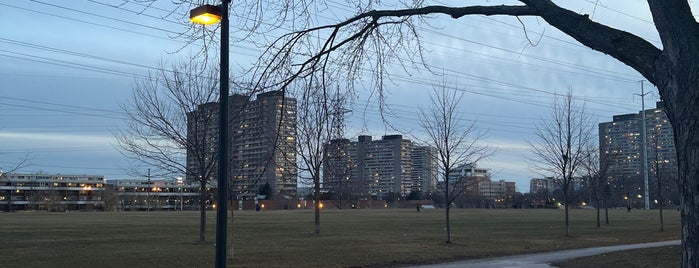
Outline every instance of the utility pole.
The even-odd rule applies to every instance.
[[[641,128],[642,150],[642,164],[644,184],[644,209],[649,211],[649,190],[647,154],[647,144],[646,121],[645,103],[644,99],[645,95],[649,93],[644,91],[644,82],[645,81],[641,80],[641,92],[640,96],[642,101],[641,122]]]

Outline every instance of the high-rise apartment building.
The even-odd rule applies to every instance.
[[[348,199],[357,196],[365,196],[363,182],[359,180],[358,172],[356,168],[358,164],[356,160],[357,156],[357,149],[356,142],[352,142],[348,139],[335,139],[327,143],[324,147],[323,180],[323,191],[332,193],[342,199]]]
[[[234,111],[241,111],[237,116],[232,117],[233,128],[232,132],[231,153],[232,169],[230,174],[233,178],[234,191],[242,195],[251,196],[257,194],[260,186],[269,183],[272,191],[272,199],[296,197],[297,182],[296,159],[296,100],[292,98],[286,98],[280,90],[256,95],[256,100],[247,102],[242,100],[238,94],[233,96],[239,98],[232,102]]]
[[[196,110],[187,113],[187,133],[186,172],[185,177],[188,182],[192,182],[199,181],[200,178],[208,178],[207,181],[216,181],[218,170],[217,168],[218,164],[217,157],[218,147],[219,125],[218,102],[210,102],[199,105]]]
[[[431,155],[433,149],[413,144],[410,140],[404,138],[400,135],[391,135],[383,136],[381,140],[372,140],[372,137],[363,135],[355,142],[344,139],[333,140],[325,147],[326,157],[323,173],[323,190],[330,192],[337,192],[339,184],[353,190],[354,194],[364,196],[368,195],[382,197],[390,193],[407,195],[414,191],[428,192],[433,190],[436,184],[436,163]]]
[[[295,167],[296,133],[296,99],[285,97],[281,91],[257,94],[256,100],[249,100],[247,96],[235,94],[229,97],[229,141],[230,181],[233,197],[246,199],[256,197],[261,186],[269,184],[272,191],[272,199],[296,197],[297,172]],[[218,104],[214,102],[200,105],[198,109],[188,114],[188,141],[195,144],[187,153],[187,181],[195,180],[202,170],[202,166],[207,170],[211,170],[211,178],[217,178],[216,155],[218,140]],[[195,157],[203,153],[206,157]]]
[[[646,149],[648,174],[650,180],[677,177],[677,161],[672,128],[669,122],[662,102],[657,102],[656,109],[648,109],[635,114],[626,114],[613,116],[613,121],[599,124],[600,167],[607,169],[606,176],[610,186],[613,200],[635,199],[644,192],[643,171],[643,157],[641,127],[642,118],[641,113],[645,112],[646,137],[647,145]],[[652,200],[655,187],[649,187]]]
[[[438,163],[436,160],[437,151],[434,147],[426,146],[413,146],[411,154],[412,168],[412,176],[413,184],[412,191],[418,191],[424,193],[435,191],[437,186],[438,170]]]

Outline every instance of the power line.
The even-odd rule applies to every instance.
[[[74,56],[102,61],[119,64],[126,65],[143,68],[145,69],[162,71],[163,69],[136,63],[97,56],[84,53],[77,52],[45,46],[14,40],[0,37],[0,42],[10,44],[27,48],[31,48],[40,50],[59,53],[67,55]]]
[[[106,28],[140,35],[147,36],[160,39],[168,40],[172,41],[173,39],[155,35],[140,32],[122,28],[107,25],[93,22],[84,20],[77,19],[65,16],[53,14],[36,10],[15,6],[3,3],[0,3],[0,5],[25,11],[55,17],[68,20],[74,21],[87,24]]]
[[[609,7],[603,4],[598,1],[594,2],[590,0],[584,0],[587,2],[606,9],[618,14],[626,16],[630,18],[632,18],[641,22],[647,23],[655,26],[654,22],[649,20],[632,15],[615,9]],[[653,42],[660,43],[659,41],[655,40]]]
[[[19,45],[25,45],[34,47],[38,49],[53,51],[61,53],[105,61],[115,63],[123,64],[160,71],[168,71],[161,68],[158,68],[111,59],[92,55],[53,48],[39,45],[35,45],[24,42],[3,38],[0,38],[0,42],[4,42]],[[138,74],[129,73],[98,67],[82,64],[73,63],[65,61],[56,60],[37,56],[33,56],[39,58],[49,60],[60,62],[58,63],[40,61],[41,62],[76,68],[79,69],[96,71],[111,74],[125,75],[130,76],[132,75],[138,77]],[[462,76],[470,77],[487,82],[505,85],[510,87],[530,90],[536,92],[552,95],[561,95],[547,91],[534,88],[521,86],[481,76],[474,75],[463,72],[459,72],[443,68],[433,67],[440,69],[445,72],[451,72],[456,73]],[[6,52],[15,53],[24,56],[32,56],[27,54],[8,51],[4,50],[0,50]],[[624,108],[628,107],[622,107],[612,104],[604,104]],[[590,101],[603,104],[602,101]],[[79,65],[77,66],[68,66],[71,64]],[[142,76],[140,78],[146,78],[148,77]],[[93,70],[89,68],[95,68]]]
[[[515,54],[533,58],[539,60],[556,64],[560,64],[568,67],[582,70],[587,71],[592,73],[592,75],[609,77],[611,72],[608,70],[604,70],[598,69],[595,71],[596,68],[590,67],[580,67],[576,64],[547,59],[539,57],[528,55],[523,55],[518,52],[497,47],[473,41],[463,38],[450,35],[440,32],[435,31],[431,29],[422,29],[436,34],[451,38],[455,38],[465,42],[469,42],[483,46],[504,51]],[[65,8],[65,9],[73,11],[92,15],[112,19],[112,18],[93,13],[75,9],[71,8]],[[91,2],[109,6],[117,9],[124,10],[129,12],[136,13],[136,12],[116,6],[106,4],[91,0]],[[618,81],[630,82],[634,82],[638,80],[638,76],[634,76],[633,79],[626,79],[618,77],[611,77],[620,80]],[[153,16],[149,16],[161,20],[177,24],[181,24],[173,21],[167,20]],[[56,6],[35,0],[30,0],[35,2],[45,4],[51,6]],[[244,47],[256,52],[260,51],[251,48]],[[147,15],[141,12],[137,15]],[[449,47],[453,49],[459,50],[460,49],[453,47]],[[629,75],[622,73],[616,73],[622,75]],[[143,26],[152,27],[147,25],[139,24]],[[338,5],[335,1],[329,1],[337,4]],[[114,19],[118,21],[122,21],[123,20]],[[319,15],[323,18],[325,16]]]
[[[55,103],[47,102],[43,101],[26,99],[22,98],[18,98],[5,96],[0,96],[0,99],[6,99],[18,101],[34,103],[41,104],[56,106],[70,108],[75,108],[83,110],[87,110],[94,111],[111,113],[116,114],[120,114],[120,112],[118,112],[110,110],[95,108],[80,106],[71,105]]]
[[[63,53],[73,54],[82,56],[90,58],[95,58],[108,61],[115,62],[123,64],[127,64],[145,68],[161,70],[161,69],[148,66],[134,64],[126,62],[118,61],[110,59],[83,54],[62,50],[56,50]],[[508,50],[476,42],[477,44],[488,47],[502,50],[507,51],[511,53],[517,53],[514,51]],[[434,33],[443,35],[452,38],[456,38],[464,41],[473,42],[463,38],[447,35],[443,33],[433,31]],[[71,10],[78,12],[89,14],[94,14],[92,13],[68,8]],[[40,48],[47,49],[52,49],[44,46],[37,46]],[[29,44],[19,41],[15,41],[21,44]],[[464,72],[459,74],[464,75]],[[598,75],[601,73],[595,73]],[[624,80],[619,81],[625,81],[629,79]],[[523,64],[518,62],[516,63]],[[4,40],[10,40],[6,39]],[[42,3],[44,2],[39,2]],[[124,8],[119,8],[122,9]],[[163,18],[158,18],[161,19]],[[510,61],[513,62],[515,61]]]
[[[57,148],[30,148],[23,150],[16,149],[14,150],[6,150],[0,151],[4,154],[9,154],[42,153],[54,153],[75,152],[98,151],[113,151],[116,149],[113,147],[61,147]]]
[[[113,75],[129,77],[134,78],[147,78],[146,76],[120,71],[110,69],[71,62],[32,55],[16,52],[4,50],[0,49],[0,52],[4,52],[12,54],[20,55],[21,56],[16,56],[5,54],[0,54],[0,56],[17,59],[41,63],[65,67],[82,70],[95,72]]]
[[[29,0],[29,1],[44,5],[49,6],[56,8],[70,11],[88,15],[118,22],[136,26],[148,29],[155,30],[177,35],[181,33],[174,31],[162,28],[152,26],[134,22],[115,18],[107,16],[97,14],[90,12],[53,4],[44,2],[37,0]]]
[[[437,31],[431,28],[418,27],[421,29],[432,33],[438,35],[486,47],[534,59],[546,62],[563,65],[569,67],[593,73],[598,76],[609,77],[613,77],[625,82],[634,83],[638,80],[639,76],[630,74],[616,72],[572,63],[524,54],[520,52],[490,45],[464,38]],[[582,48],[588,48],[579,44],[546,35],[545,36],[557,41],[569,44],[572,44]],[[495,20],[497,19],[485,17],[488,19],[501,23],[501,24],[520,29],[522,27]],[[471,53],[482,54],[479,53],[451,46],[440,44],[439,45],[456,50],[466,51]],[[617,76],[613,76],[609,73],[614,73],[618,75],[628,76],[630,78],[624,78]],[[336,6],[342,6],[334,1],[328,1],[336,4]],[[426,41],[424,43],[435,44],[434,42]],[[509,61],[514,62],[510,58]],[[538,32],[530,31],[539,34]],[[346,8],[345,11],[349,11]]]
[[[488,78],[477,76],[472,75],[461,72],[456,72],[457,74],[474,78],[485,81],[485,82],[502,84],[508,86],[515,88],[526,89],[541,93],[556,95],[556,93],[554,93],[537,89],[524,87]],[[90,58],[97,58],[101,60],[123,64],[130,64],[132,63],[123,62],[105,58],[92,56],[90,55],[61,50],[56,49],[55,51]],[[156,68],[142,65],[134,65],[139,67],[156,69],[161,70],[160,68]],[[54,50],[49,47],[41,46],[35,46],[39,49],[43,49]],[[527,101],[518,101],[524,103],[537,105],[538,104]],[[19,44],[32,45],[25,42],[17,41]],[[510,98],[497,97],[499,98],[503,99],[514,100]],[[3,40],[10,42],[15,40],[5,39]],[[605,103],[599,102],[605,105],[610,105],[609,103]],[[475,94],[479,94],[480,93],[470,91]],[[491,96],[496,97],[491,94],[485,96]],[[416,81],[408,81],[414,83]],[[131,75],[136,75],[134,74],[128,74]],[[617,106],[623,108],[623,107]]]
[[[55,109],[46,108],[33,106],[20,105],[16,104],[4,103],[0,102],[0,105],[4,105],[8,106],[26,108],[47,111],[70,114],[84,116],[95,117],[106,118],[123,120],[127,119],[123,117],[118,117],[107,115],[103,115],[95,114],[80,112],[70,111]]]

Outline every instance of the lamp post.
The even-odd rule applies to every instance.
[[[218,153],[219,157],[218,161],[217,200],[216,232],[215,259],[215,267],[220,268],[226,267],[227,229],[227,185],[228,171],[227,167],[228,159],[227,142],[228,122],[229,62],[229,27],[228,8],[229,0],[222,0],[220,6],[204,5],[196,8],[190,11],[190,18],[191,22],[206,25],[216,23],[219,19],[221,24],[220,47],[220,77],[219,108],[219,140]]]

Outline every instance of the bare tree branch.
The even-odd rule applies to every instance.
[[[565,235],[569,236],[569,222],[568,209],[572,200],[571,195],[576,177],[580,176],[589,151],[589,147],[592,138],[593,126],[590,116],[585,113],[584,105],[575,104],[571,90],[563,99],[556,99],[550,117],[537,126],[536,131],[537,140],[529,142],[535,157],[529,159],[534,169],[554,177],[554,182],[561,188],[564,197],[565,215]]]
[[[440,85],[434,86],[431,98],[431,108],[420,111],[420,125],[427,135],[425,143],[435,148],[437,155],[433,156],[439,164],[439,170],[444,184],[441,188],[445,198],[445,214],[447,243],[451,243],[450,208],[452,203],[466,188],[462,182],[464,177],[453,178],[451,172],[459,166],[474,165],[479,161],[491,154],[489,148],[480,145],[479,140],[485,135],[477,130],[475,122],[465,124],[458,107],[461,100],[463,93],[457,95],[456,91],[447,91],[446,80]]]
[[[200,229],[199,238],[200,242],[205,242],[205,228],[207,191],[208,183],[216,174],[216,164],[217,149],[209,146],[211,139],[218,139],[210,129],[218,127],[215,109],[210,107],[213,102],[218,99],[218,83],[211,77],[216,77],[217,69],[190,62],[172,66],[171,72],[162,67],[160,73],[148,75],[148,79],[137,81],[130,102],[122,105],[122,109],[126,117],[126,128],[114,133],[123,154],[151,168],[162,176],[186,176],[187,180],[199,182]],[[188,163],[196,168],[188,168]]]

